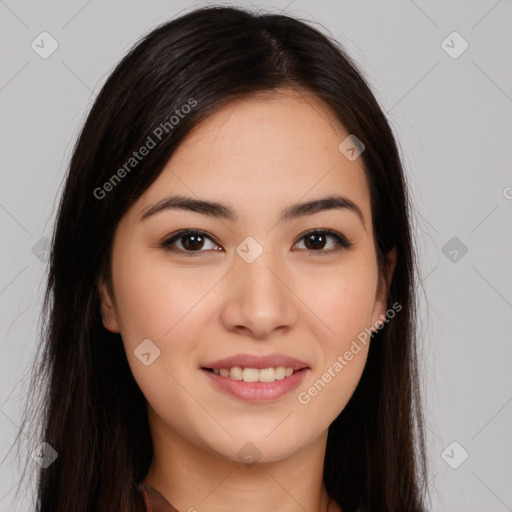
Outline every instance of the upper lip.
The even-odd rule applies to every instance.
[[[238,354],[211,362],[206,364],[203,368],[218,369],[222,369],[231,368],[236,366],[260,369],[271,367],[287,367],[297,370],[308,368],[307,363],[283,354],[273,353],[272,354],[262,355]]]

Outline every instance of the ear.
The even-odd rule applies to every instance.
[[[117,315],[109,288],[102,277],[98,281],[98,290],[100,301],[100,310],[102,318],[102,322],[105,329],[116,334],[120,331]]]
[[[378,329],[384,322],[386,318],[386,313],[388,293],[388,283],[391,283],[392,278],[396,265],[397,256],[396,251],[396,247],[393,247],[387,254],[385,258],[385,276],[379,275],[379,281],[372,318],[372,330]]]

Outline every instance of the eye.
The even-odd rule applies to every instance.
[[[300,241],[301,243],[303,239],[307,251],[314,253],[319,253],[319,255],[323,255],[335,252],[341,249],[349,249],[353,244],[348,241],[343,235],[331,230],[316,229],[306,233],[301,236]],[[334,247],[326,249],[325,248],[326,243],[329,238],[334,240]]]
[[[199,230],[183,229],[173,234],[168,238],[161,242],[160,246],[167,250],[178,253],[182,253],[188,256],[196,256],[195,253],[206,252],[201,250],[205,245],[205,240],[214,240],[204,232]],[[177,248],[173,246],[177,243],[180,244],[182,248]],[[213,244],[214,248],[219,246]],[[221,249],[213,249],[217,251]]]
[[[199,253],[213,250],[218,251],[222,250],[207,233],[199,230],[184,229],[175,233],[160,243],[160,247],[171,252],[180,253],[189,256],[197,256]],[[307,251],[313,253],[323,254],[336,252],[341,249],[348,249],[353,245],[342,235],[332,230],[316,229],[302,235],[299,241],[305,240],[305,246]],[[324,249],[328,239],[334,240],[334,247]],[[208,248],[208,240],[214,243]],[[181,244],[181,248],[176,246]]]

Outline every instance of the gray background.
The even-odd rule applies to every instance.
[[[299,16],[324,26],[360,65],[393,126],[400,145],[416,211],[415,225],[422,273],[420,337],[422,342],[421,360],[426,408],[432,511],[500,512],[512,509],[512,393],[510,320],[512,316],[511,228],[512,220],[512,4],[510,0],[451,1],[401,0],[378,2],[288,0],[273,2],[237,2]],[[2,356],[0,360],[0,511],[13,511],[11,501],[19,478],[14,449],[9,452],[20,422],[21,404],[26,392],[23,376],[34,355],[46,266],[41,239],[50,235],[63,176],[78,132],[93,100],[114,65],[142,34],[182,11],[204,4],[185,1],[83,1],[39,2],[0,0],[0,164],[1,168],[0,221],[2,249],[0,259],[0,325]],[[49,32],[60,46],[48,59],[42,59],[30,46],[43,30]],[[456,30],[470,46],[457,58],[452,58],[441,43]],[[460,40],[447,38],[452,53],[462,48]],[[470,455],[456,470],[462,459],[463,449]]]

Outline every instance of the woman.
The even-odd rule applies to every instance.
[[[123,58],[102,88],[88,116],[73,153],[56,222],[45,303],[46,318],[41,359],[34,375],[32,397],[43,405],[37,439],[40,469],[36,505],[40,512],[216,510],[401,511],[422,511],[426,474],[415,343],[415,267],[406,184],[396,144],[388,122],[360,72],[339,45],[305,23],[283,15],[252,13],[230,7],[210,7],[192,11],[151,31]]]

